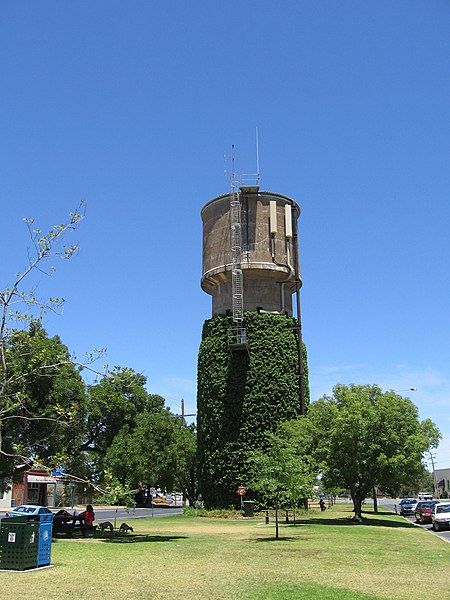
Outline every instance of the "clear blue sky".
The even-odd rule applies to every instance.
[[[202,324],[210,315],[210,299],[199,287],[201,272],[201,206],[212,197],[228,191],[223,154],[236,144],[239,171],[254,168],[254,127],[259,126],[262,187],[294,197],[302,207],[301,228],[304,338],[308,346],[312,395],[315,400],[338,382],[374,383],[398,390],[417,387],[411,394],[423,418],[432,417],[446,436],[438,451],[437,467],[450,466],[449,221],[450,5],[446,0],[332,1],[163,2],[82,0],[78,2],[20,0],[0,3],[0,149],[2,227],[0,276],[6,283],[25,261],[27,238],[21,217],[32,214],[42,225],[53,225],[83,197],[88,203],[87,216],[76,238],[82,246],[75,260],[60,265],[54,278],[40,280],[41,295],[62,295],[68,300],[63,316],[45,320],[49,333],[57,333],[79,355],[93,347],[107,346],[109,364],[130,366],[148,376],[148,389],[166,396],[173,411],[184,396],[189,412],[195,412],[196,362]]]

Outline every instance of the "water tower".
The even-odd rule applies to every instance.
[[[233,501],[233,487],[245,483],[245,457],[250,448],[264,447],[264,431],[274,431],[281,421],[295,418],[304,413],[308,395],[305,351],[302,343],[299,292],[302,283],[299,271],[298,240],[298,220],[301,209],[293,199],[278,193],[260,190],[258,185],[236,184],[232,176],[230,192],[212,199],[204,205],[201,211],[203,226],[203,258],[201,288],[212,296],[212,318],[205,322],[199,356],[198,383],[198,454],[200,490],[208,506],[225,506]],[[295,320],[293,316],[292,298],[296,293]]]
[[[212,295],[212,315],[223,314],[231,310],[235,320],[241,321],[243,312],[249,310],[262,310],[292,315],[292,295],[302,283],[298,274],[297,255],[297,220],[300,214],[300,208],[294,201],[286,196],[273,192],[259,191],[259,186],[241,186],[238,192],[222,195],[209,201],[201,211],[203,226],[203,270],[201,284],[203,290]]]

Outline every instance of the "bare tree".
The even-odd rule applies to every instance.
[[[49,276],[54,273],[55,267],[49,263],[56,259],[68,260],[74,256],[79,248],[77,243],[65,246],[62,241],[67,235],[77,229],[85,214],[83,201],[81,201],[74,212],[69,213],[68,218],[62,223],[55,225],[49,230],[44,232],[34,225],[34,219],[24,218],[29,234],[30,242],[27,252],[27,261],[25,266],[13,279],[12,283],[0,292],[0,458],[7,457],[28,462],[34,458],[21,454],[20,451],[5,452],[3,433],[8,422],[17,420],[30,421],[53,421],[59,425],[67,424],[71,417],[62,411],[52,416],[33,415],[25,407],[23,395],[18,391],[21,384],[26,386],[28,381],[34,376],[49,376],[59,368],[70,363],[95,371],[90,365],[104,353],[103,349],[94,351],[86,355],[86,360],[79,364],[67,353],[60,353],[49,362],[45,360],[34,363],[30,360],[25,371],[12,370],[9,360],[9,347],[14,336],[23,324],[40,318],[49,311],[58,313],[65,299],[52,297],[47,299],[37,298],[36,288],[25,289],[27,284],[31,282],[34,274]]]

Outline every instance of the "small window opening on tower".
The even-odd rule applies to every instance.
[[[247,336],[246,328],[239,326],[235,327],[231,327],[228,332],[228,344],[231,350],[235,350],[246,349],[248,341]]]

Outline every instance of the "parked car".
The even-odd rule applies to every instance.
[[[42,514],[47,514],[52,512],[48,508],[38,505],[25,504],[18,506],[7,512],[6,516],[9,517],[19,516],[34,517],[38,516]]]
[[[431,516],[433,511],[433,507],[440,501],[437,500],[433,500],[429,501],[419,501],[416,506],[415,511],[416,523],[431,523]]]
[[[450,501],[439,501],[433,508],[431,519],[433,526],[434,531],[440,531],[445,528],[450,528]]]
[[[416,506],[418,501],[415,499],[409,498],[407,499],[403,499],[400,503],[400,515],[404,516],[409,515],[414,515],[415,513]]]
[[[433,496],[432,493],[426,492],[419,492],[418,497],[419,501],[429,501],[433,500]]]

